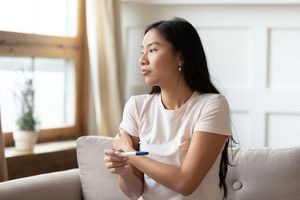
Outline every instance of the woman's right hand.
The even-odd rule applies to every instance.
[[[104,152],[105,155],[104,160],[106,168],[108,169],[110,173],[114,174],[118,174],[120,175],[126,173],[129,168],[129,161],[128,157],[120,157],[116,155],[116,152],[121,152],[113,149],[105,149]]]

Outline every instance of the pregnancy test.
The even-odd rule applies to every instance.
[[[121,152],[115,155],[123,157],[132,156],[139,156],[146,155],[150,154],[147,152],[142,151],[138,151],[134,152]]]

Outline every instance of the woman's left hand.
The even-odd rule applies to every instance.
[[[119,131],[121,132],[117,134],[114,140],[114,149],[126,151],[132,151],[133,147],[133,144],[130,136],[124,131]]]

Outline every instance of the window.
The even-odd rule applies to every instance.
[[[16,0],[4,1],[0,0],[0,98],[2,126],[7,146],[12,144],[12,133],[15,123],[15,104],[13,92],[14,90],[16,79],[24,68],[32,70],[34,75],[35,95],[35,106],[37,115],[40,121],[40,129],[39,141],[51,141],[59,139],[64,139],[75,138],[82,132],[83,120],[88,116],[81,116],[87,108],[87,100],[83,99],[87,92],[87,70],[84,66],[84,41],[83,37],[84,7],[84,0]]]
[[[0,3],[1,3],[0,22],[0,29],[5,31],[9,31],[27,33],[32,33],[45,35],[66,36],[76,37],[77,33],[77,20],[78,0],[11,0],[7,1],[1,0]]]

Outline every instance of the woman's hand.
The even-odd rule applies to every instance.
[[[133,143],[131,137],[126,132],[121,130],[120,133],[117,134],[114,140],[114,145],[113,145],[115,149],[122,150],[127,152],[128,151],[136,151],[133,148]]]
[[[104,153],[105,155],[104,160],[106,168],[111,172],[109,173],[122,175],[122,174],[126,173],[129,167],[130,166],[128,157],[121,157],[117,156],[118,153],[124,151],[135,151],[133,147],[133,143],[130,136],[124,131],[121,129],[120,133],[117,134],[115,138],[113,146],[114,146],[114,149],[105,149]]]
[[[141,195],[143,191],[144,185],[144,178],[143,173],[133,166],[134,165],[129,164],[129,157],[121,157],[117,156],[118,152],[126,151],[127,152],[139,150],[139,137],[129,136],[124,130],[120,129],[120,133],[116,135],[114,142],[114,149],[105,149],[104,153],[105,155],[104,159],[106,168],[108,169],[110,173],[119,175],[119,185],[122,191],[131,199],[138,199]],[[113,150],[117,148],[119,150]]]
[[[129,161],[128,157],[121,157],[117,156],[116,152],[120,152],[113,149],[105,149],[104,152],[105,155],[104,160],[106,168],[108,169],[110,173],[114,174],[118,174],[121,175],[127,172],[127,171],[129,167]]]

